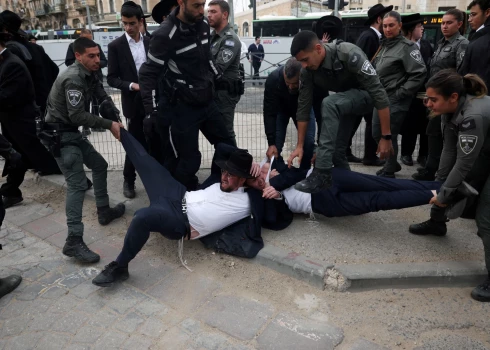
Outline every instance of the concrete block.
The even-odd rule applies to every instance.
[[[137,304],[148,298],[147,296],[140,292],[132,288],[125,287],[118,291],[118,293],[113,295],[111,299],[107,304],[108,307],[120,314],[123,314],[133,307]]]
[[[72,310],[63,317],[56,320],[53,325],[52,330],[62,332],[74,334],[84,325],[87,320],[87,315],[74,310]]]
[[[12,338],[9,342],[8,348],[11,350],[25,350],[34,349],[39,341],[43,336],[43,333],[39,332],[40,333],[33,332],[31,333],[24,333],[18,336]]]
[[[135,306],[135,310],[139,313],[147,317],[155,315],[158,317],[162,317],[166,314],[168,313],[168,307],[164,304],[154,299],[147,299]]]
[[[434,336],[428,341],[413,350],[431,350],[460,349],[483,350],[489,350],[490,348],[478,340],[469,337],[461,334],[445,334],[441,335]]]
[[[218,350],[221,346],[227,343],[227,338],[221,334],[208,332],[202,332],[197,335],[193,343],[200,349],[214,350]]]
[[[66,241],[68,230],[67,228],[66,228],[61,231],[52,235],[50,235],[47,239],[46,237],[46,241],[59,248],[63,248],[64,245]],[[61,254],[61,253],[62,252],[58,253]]]
[[[125,333],[133,333],[144,321],[144,319],[139,315],[134,312],[131,312],[119,318],[114,324],[114,328]]]
[[[352,346],[347,349],[352,350],[390,350],[387,348],[379,345],[365,339],[361,338],[358,338]]]
[[[123,344],[122,349],[125,350],[145,350],[150,349],[151,346],[153,341],[151,338],[149,338],[137,335],[130,335],[130,338]]]
[[[166,278],[169,274],[175,270],[174,265],[167,264],[162,260],[156,259],[152,259],[146,256],[137,256],[129,265],[130,278],[125,282],[141,290],[146,290]]]
[[[31,233],[40,238],[45,239],[50,236],[63,230],[66,229],[66,225],[61,224],[54,220],[49,217],[43,217],[33,221],[22,226],[22,230],[23,229]]]
[[[70,340],[70,336],[65,334],[47,332],[43,338],[39,341],[37,345],[36,350],[46,350],[61,349],[65,349],[67,344]]]
[[[107,333],[100,338],[96,343],[94,349],[99,350],[120,349],[123,343],[128,340],[129,337],[130,336],[124,333],[112,331]]]
[[[108,328],[112,326],[116,321],[119,316],[119,315],[111,310],[106,309],[102,309],[92,315],[94,316],[92,317],[88,320],[87,325],[100,328]]]
[[[107,331],[103,328],[94,327],[86,325],[79,329],[73,339],[74,342],[81,343],[93,344]]]
[[[163,323],[160,319],[153,317],[149,317],[140,328],[139,331],[141,334],[151,338],[159,338],[169,327]]]
[[[157,343],[155,348],[157,349],[174,350],[178,350],[187,349],[190,348],[186,345],[190,338],[190,337],[185,331],[178,327],[172,327],[161,337]]]

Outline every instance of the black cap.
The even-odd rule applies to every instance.
[[[21,18],[15,13],[11,11],[7,10],[6,10],[0,13],[0,24],[4,26],[9,33],[16,34],[23,36],[27,36],[27,33],[20,29],[22,22]]]
[[[156,4],[152,10],[152,11],[151,15],[154,21],[160,24],[163,22],[163,17],[169,15],[171,11],[171,7],[178,6],[177,0],[163,0]]]
[[[343,26],[342,27],[342,22],[339,18],[335,16],[330,15],[326,16],[320,18],[317,22],[314,22],[312,30],[317,34],[317,36],[320,40],[323,38],[323,34],[327,32],[331,40],[337,39],[341,35]]]
[[[366,26],[370,24],[373,20],[393,10],[393,6],[391,5],[387,7],[386,7],[381,4],[376,4],[368,10],[368,18],[366,22],[365,23]]]
[[[402,27],[405,28],[409,28],[418,24],[419,23],[423,23],[424,19],[421,17],[420,13],[414,13],[416,14],[412,14],[405,16],[402,17]]]
[[[249,179],[254,178],[250,173],[253,161],[253,157],[249,154],[247,150],[238,149],[231,154],[228,160],[216,160],[215,163],[222,169],[227,171],[231,174],[244,178]]]

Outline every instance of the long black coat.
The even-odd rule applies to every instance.
[[[377,51],[380,45],[380,40],[377,33],[373,29],[369,28],[362,32],[357,40],[356,45],[361,48],[368,58],[370,61]]]
[[[59,167],[54,159],[51,155],[40,142],[36,135],[36,128],[35,119],[39,111],[35,101],[35,95],[33,83],[29,72],[26,66],[21,59],[6,49],[0,56],[0,119],[3,135],[22,156],[23,161],[28,168],[36,169],[46,173],[60,173]]]

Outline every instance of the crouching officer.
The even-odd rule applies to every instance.
[[[109,199],[107,191],[107,162],[81,134],[78,130],[79,126],[109,129],[116,139],[120,139],[120,122],[104,119],[112,114],[111,118],[117,120],[116,110],[97,77],[97,72],[99,68],[100,56],[99,48],[95,42],[87,38],[78,38],[73,45],[76,62],[58,76],[49,95],[45,123],[39,123],[40,139],[53,154],[65,178],[67,185],[66,208],[68,235],[66,243],[63,249],[63,254],[83,262],[96,262],[100,260],[99,255],[91,251],[83,241],[83,234],[82,211],[87,181],[84,169],[84,163],[93,173],[93,183],[99,224],[105,225],[124,214],[125,206],[121,203],[113,208],[109,208]],[[100,112],[103,118],[91,114],[85,110],[85,101],[91,101],[93,96],[101,103]]]
[[[216,83],[216,91],[214,100],[219,107],[224,119],[225,126],[232,136],[236,147],[236,138],[234,130],[234,113],[236,105],[239,101],[241,96],[244,92],[244,82],[241,78],[240,73],[240,62],[241,42],[228,21],[230,10],[228,3],[223,0],[213,0],[208,5],[208,18],[210,27],[214,30],[211,34],[211,52],[217,67],[222,71],[222,76]]]
[[[438,194],[429,202],[433,205],[431,209],[430,220],[419,224],[411,225],[409,230],[412,234],[444,236],[447,230],[446,225],[446,214],[452,214],[446,211],[447,206],[452,204],[458,196],[467,196],[468,188],[463,181],[467,182],[480,193],[475,217],[479,235],[483,242],[486,267],[489,273],[488,279],[472,291],[471,297],[476,300],[490,303],[490,166],[490,97],[486,96],[488,90],[484,83],[478,76],[471,74],[462,77],[452,69],[445,69],[434,75],[427,83],[427,91],[426,106],[436,115],[442,115],[442,124],[444,144],[436,179],[444,182]],[[458,215],[451,215],[453,218]]]

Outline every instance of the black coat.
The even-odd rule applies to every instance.
[[[486,85],[490,87],[490,49],[489,51],[490,43],[490,19],[485,22],[485,27],[474,34],[465,52],[465,55],[462,63],[457,72],[463,76],[470,73],[476,74],[483,79]]]
[[[22,159],[28,168],[33,168],[48,173],[60,173],[57,163],[51,155],[40,142],[36,135],[36,128],[35,119],[39,112],[38,108],[35,102],[35,96],[33,83],[29,72],[26,66],[18,56],[12,54],[8,48],[0,56],[0,120],[2,128],[2,132],[6,139],[11,143],[15,150],[22,155]]]
[[[103,77],[102,68],[106,68],[108,64],[107,59],[102,49],[99,44],[96,45],[98,46],[100,53],[100,68],[97,73],[98,77],[101,82],[103,81]],[[67,51],[65,59],[65,65],[68,66],[72,65],[75,61],[76,59],[75,54],[73,48],[73,43],[70,43],[68,48]]]
[[[248,47],[247,58],[248,59],[250,59],[250,55],[249,55],[251,52],[252,60],[252,61],[257,62],[259,62],[263,60],[265,56],[264,51],[262,44],[259,44],[257,48],[257,45],[254,43]]]
[[[130,83],[139,83],[138,74],[134,60],[125,34],[112,41],[108,46],[108,69],[107,82],[109,86],[121,90],[122,107],[123,115],[127,118],[139,117],[144,118],[145,116],[140,91],[130,91],[129,88]],[[144,35],[143,40],[146,55],[148,54],[150,38]]]
[[[362,32],[357,40],[356,45],[361,48],[368,58],[370,61],[377,51],[380,45],[380,40],[377,33],[371,28],[369,28]]]

